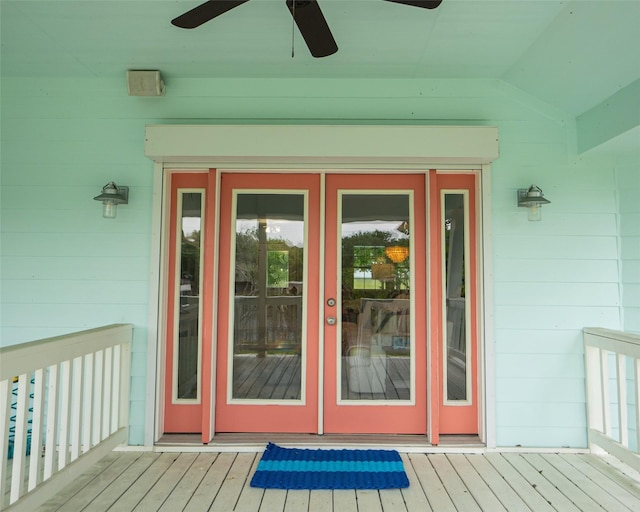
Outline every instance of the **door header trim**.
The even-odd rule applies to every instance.
[[[302,165],[306,167],[320,164],[343,165],[347,167],[361,165],[410,165],[427,167],[439,164],[488,164],[498,157],[498,128],[488,126],[420,126],[292,125],[146,125],[145,130],[145,156],[156,162],[189,164],[198,163],[213,167],[253,167],[257,165]]]

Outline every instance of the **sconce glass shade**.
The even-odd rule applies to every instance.
[[[397,264],[402,262],[408,257],[409,253],[409,248],[404,246],[390,246],[385,248],[385,253],[388,258],[393,262]]]
[[[529,209],[528,214],[528,221],[541,221],[541,209],[542,205],[551,203],[550,201],[544,198],[542,190],[535,185],[531,185],[528,189],[520,189],[517,191],[518,207],[526,207]]]
[[[129,187],[125,186],[118,186],[113,182],[108,182],[102,189],[102,193],[92,199],[103,202],[103,218],[115,218],[117,215],[117,204],[128,204],[128,195]]]

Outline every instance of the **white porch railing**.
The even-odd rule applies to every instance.
[[[47,497],[47,486],[52,493],[73,479],[83,467],[92,464],[117,445],[126,442],[129,404],[130,347],[133,327],[129,324],[115,324],[99,328],[0,349],[0,510],[12,503],[17,509],[32,510]]]
[[[588,432],[589,445],[593,449],[603,449],[635,469],[640,471],[640,386],[640,335],[599,328],[584,328],[583,333],[585,350]],[[634,438],[630,438],[630,432],[634,432]]]

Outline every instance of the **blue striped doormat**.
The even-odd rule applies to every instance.
[[[399,453],[395,450],[345,449],[295,449],[285,448],[269,443],[251,480],[251,487],[282,489],[382,489],[405,488],[410,485]]]

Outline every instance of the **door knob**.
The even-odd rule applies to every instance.
[[[332,307],[336,305],[336,300],[334,298],[331,298],[327,299],[327,305],[330,307]]]
[[[336,323],[336,318],[332,316],[328,316],[330,317],[327,317],[326,321],[328,325],[335,325]]]

